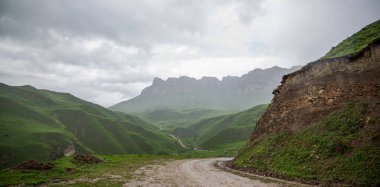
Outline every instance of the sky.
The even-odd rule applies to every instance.
[[[204,76],[224,77],[229,75],[240,76],[256,68],[266,68],[277,66],[288,68],[297,65],[304,65],[321,57],[334,46],[366,25],[380,19],[380,0],[220,0],[58,0],[0,0],[0,82],[11,85],[31,85],[38,88],[70,93],[81,98],[107,107],[140,94],[142,89],[150,85],[154,77],[163,78],[185,76],[200,78]]]

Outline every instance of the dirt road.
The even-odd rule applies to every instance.
[[[259,179],[257,178],[249,178],[240,176],[223,170],[215,166],[215,162],[229,160],[232,158],[212,158],[210,159],[200,159],[178,160],[162,163],[159,165],[146,166],[137,170],[132,180],[124,185],[124,187],[137,186],[148,186],[152,187],[165,186],[195,186],[199,187],[206,186],[225,186],[229,187],[246,186],[248,187],[257,186],[263,187],[268,186],[297,186],[297,184],[287,184],[282,182],[270,180],[266,178]]]
[[[175,136],[171,134],[169,135],[176,140],[180,145],[181,147],[186,148],[188,147],[186,146],[185,146],[181,140]]]

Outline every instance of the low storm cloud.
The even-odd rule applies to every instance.
[[[144,87],[149,86],[154,77],[166,78],[184,75],[197,78],[204,76],[215,76],[219,78],[229,75],[241,75],[255,68],[266,68],[274,66],[289,67],[296,65],[303,65],[324,55],[330,48],[368,24],[380,18],[380,2],[376,0],[350,1],[341,0],[325,1],[316,0],[308,1],[297,0],[293,1],[263,0],[258,1],[248,0],[218,0],[206,1],[184,0],[165,0],[87,1],[67,0],[63,1],[47,0],[28,0],[12,1],[2,0],[0,6],[0,82],[12,85],[32,85],[39,88],[71,93],[83,99],[105,106],[109,106],[138,95]]]

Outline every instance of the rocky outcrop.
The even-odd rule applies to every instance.
[[[70,144],[64,151],[64,156],[70,156],[74,155],[76,151],[75,148],[74,144]]]
[[[271,104],[258,122],[256,128],[253,133],[248,142],[249,144],[262,135],[283,132],[296,132],[304,128],[309,127],[324,118],[331,113],[340,109],[349,103],[359,101],[363,103],[367,103],[370,110],[369,118],[379,116],[380,112],[380,40],[376,40],[359,53],[353,56],[347,56],[329,59],[320,60],[310,63],[299,70],[293,73],[284,76],[280,86],[273,91],[274,96]]]

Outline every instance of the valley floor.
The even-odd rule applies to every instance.
[[[269,178],[256,176],[254,177],[245,177],[223,170],[222,162],[230,160],[233,158],[208,158],[206,159],[199,159],[173,160],[158,164],[145,166],[135,171],[130,181],[124,185],[124,187],[145,186],[149,186],[153,187],[158,186],[227,186],[262,186],[260,187],[269,186],[296,186],[299,184],[277,180],[273,180]]]

